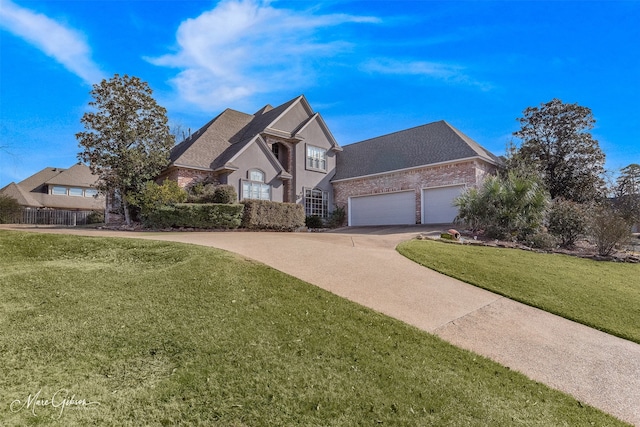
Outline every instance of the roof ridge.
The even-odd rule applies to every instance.
[[[412,130],[429,126],[439,123],[443,122],[449,124],[444,120],[439,120],[437,121],[431,122],[424,124],[411,127],[406,129],[395,131],[385,134],[359,141],[347,144],[343,147],[352,146],[373,140],[405,132]]]

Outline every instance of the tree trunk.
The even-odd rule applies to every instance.
[[[123,207],[125,219],[125,223],[128,227],[129,226],[131,225],[131,221],[129,209],[129,205],[123,192],[121,192],[121,196]]]

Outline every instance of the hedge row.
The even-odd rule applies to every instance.
[[[291,203],[284,203],[260,200],[246,200],[242,202],[245,208],[242,220],[242,227],[249,229],[260,229],[286,231],[293,231],[305,225],[305,213],[302,205]]]
[[[148,214],[145,219],[145,223],[148,227],[155,228],[187,227],[200,228],[217,228],[232,229],[237,228],[241,225],[243,209],[245,207],[241,204],[175,204],[177,205],[163,206]]]

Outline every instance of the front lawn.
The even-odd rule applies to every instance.
[[[400,244],[397,249],[400,253],[418,263],[447,275],[507,297],[629,340],[640,343],[640,265],[589,260],[560,254],[543,254],[521,250],[452,244],[425,240],[413,240]]]
[[[612,417],[475,354],[454,347],[433,336],[355,304],[265,266],[219,250],[188,245],[127,239],[106,239],[0,231],[0,425],[131,426],[191,425],[214,426],[389,426],[624,425]]]

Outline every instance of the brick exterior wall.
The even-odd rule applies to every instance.
[[[461,162],[457,162],[434,166],[429,166],[403,171],[393,172],[367,177],[357,178],[333,183],[335,205],[344,207],[348,214],[348,197],[378,194],[413,189],[416,194],[416,224],[421,222],[421,189],[459,184],[465,184],[469,186],[476,186],[483,180],[485,176],[494,172],[495,167],[485,162],[477,160],[469,160]]]
[[[294,144],[291,143],[282,139],[278,139],[267,135],[266,140],[267,145],[271,148],[273,144],[279,144],[279,161],[288,174],[294,175],[294,171],[292,171],[294,163]],[[295,203],[295,195],[291,180],[285,180],[283,183],[284,187],[283,196],[284,202],[290,202]]]
[[[191,169],[183,168],[173,168],[161,175],[158,179],[159,183],[167,179],[174,181],[176,181],[181,188],[185,188],[193,184],[204,181],[214,183],[218,183],[218,181],[214,176],[212,172]]]

